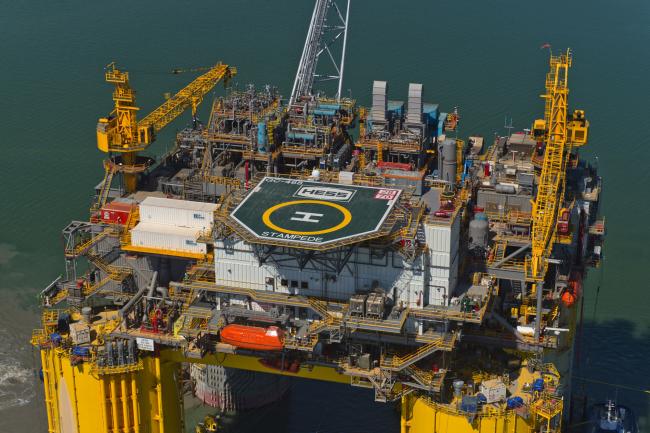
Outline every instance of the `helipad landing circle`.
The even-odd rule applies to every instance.
[[[350,211],[339,204],[320,200],[295,200],[277,204],[267,209],[262,216],[262,220],[266,226],[278,232],[288,234],[304,236],[320,235],[335,232],[347,226],[352,220],[352,216]],[[320,230],[310,231],[299,231],[287,229],[274,224],[271,220],[271,216],[275,211],[288,206],[299,205],[302,204],[316,204],[331,207],[341,212],[343,216],[343,220],[335,226]]]

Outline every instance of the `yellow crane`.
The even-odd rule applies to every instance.
[[[204,97],[222,79],[225,85],[229,79],[236,74],[236,68],[220,63],[213,66],[141,120],[136,120],[139,109],[135,104],[135,92],[130,85],[128,72],[119,69],[114,62],[106,66],[105,81],[114,85],[113,97],[114,108],[108,117],[100,118],[97,125],[97,145],[100,150],[109,154],[116,153],[121,157],[107,160],[104,164],[106,171],[103,185],[94,208],[98,208],[105,204],[113,175],[118,172],[123,173],[126,192],[134,192],[137,184],[137,175],[146,169],[146,165],[138,162],[137,154],[147,148],[155,139],[155,134],[171,122],[188,108],[192,108],[192,115],[195,116],[197,107],[202,101]]]
[[[545,145],[543,162],[539,180],[537,194],[532,207],[531,257],[526,264],[526,278],[534,283],[534,291],[537,295],[537,312],[541,312],[542,286],[548,266],[548,261],[553,247],[559,211],[562,209],[564,199],[567,164],[572,148],[586,144],[589,124],[582,110],[575,110],[572,116],[568,114],[568,71],[572,64],[572,52],[568,49],[564,54],[550,57],[550,70],[546,77],[546,93],[541,97],[545,99],[545,119],[534,121],[533,134],[543,138]],[[538,313],[536,327],[536,336],[539,337],[539,324],[540,318]]]

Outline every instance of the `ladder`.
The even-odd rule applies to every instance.
[[[110,190],[111,185],[115,172],[115,171],[107,165],[106,166],[105,174],[100,191],[97,198],[97,202],[93,205],[92,210],[98,210],[103,207],[106,203]]]
[[[93,253],[88,252],[87,256],[88,260],[94,265],[102,271],[107,274],[110,279],[114,281],[121,282],[127,277],[132,274],[132,270],[128,267],[116,266],[108,263],[99,256]]]

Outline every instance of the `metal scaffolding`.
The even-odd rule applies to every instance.
[[[301,96],[312,96],[312,88],[315,80],[321,81],[338,80],[336,99],[340,100],[342,87],[347,36],[350,0],[346,1],[345,16],[341,13],[341,8],[332,0],[317,0],[314,8],[296,76],[291,93],[290,104],[296,103]],[[329,56],[335,70],[334,74],[318,75],[317,70],[318,58],[325,52]],[[333,44],[342,39],[342,44],[340,60],[337,62],[330,48]],[[328,15],[332,15],[333,24],[328,23]]]

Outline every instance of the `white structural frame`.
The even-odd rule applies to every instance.
[[[338,80],[338,84],[336,96],[337,101],[341,99],[349,17],[350,0],[346,0],[345,18],[335,0],[316,0],[300,61],[291,93],[290,104],[294,104],[303,96],[311,96],[314,82],[323,81]],[[319,57],[324,51],[328,55],[336,71],[335,75],[321,75],[317,73],[317,66]],[[342,47],[340,60],[338,64],[329,48],[342,37]],[[328,24],[328,16],[331,10],[336,11],[334,24]],[[325,40],[325,36],[331,36],[329,40]]]

